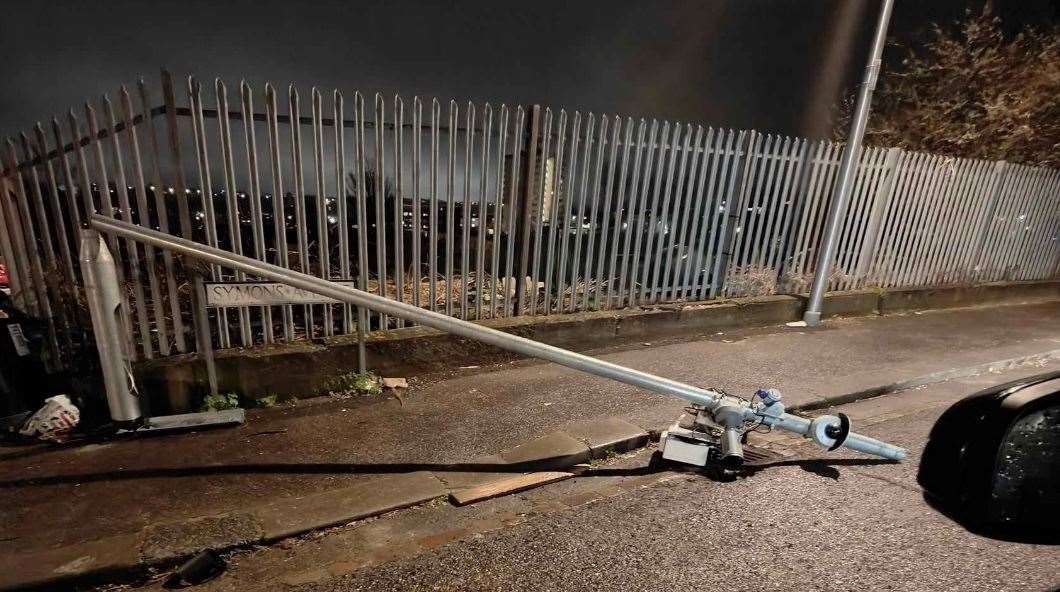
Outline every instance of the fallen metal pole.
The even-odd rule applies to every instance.
[[[321,295],[411,321],[449,333],[481,341],[497,347],[531,357],[548,360],[565,366],[653,391],[671,395],[697,404],[712,405],[720,398],[719,393],[639,371],[472,323],[349,287],[188,240],[96,214],[92,218],[92,226],[100,231],[107,232],[201,260],[284,283]]]
[[[311,276],[133,224],[96,214],[90,219],[93,228],[227,268],[243,271],[251,275],[277,281],[343,302],[370,309],[460,336],[476,340],[527,356],[546,360],[578,370],[656,392],[671,395],[711,410],[740,408],[737,413],[746,421],[759,421],[812,438],[813,426],[810,420],[785,413],[764,413],[757,407],[714,390],[697,387],[611,363],[448,316],[317,277]],[[863,436],[850,434],[845,444],[854,450],[898,460],[906,457],[903,449]]]

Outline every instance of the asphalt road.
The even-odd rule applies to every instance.
[[[771,444],[796,455],[731,483],[715,482],[699,473],[678,470],[646,471],[647,451],[617,460],[596,474],[462,509],[444,504],[412,509],[285,544],[232,556],[230,572],[203,587],[207,590],[295,590],[307,592],[374,590],[714,590],[794,590],[1039,591],[1060,588],[1060,548],[998,541],[969,533],[925,504],[915,479],[920,450],[935,419],[953,401],[984,386],[1059,367],[1055,364],[953,381],[843,406],[860,432],[909,447],[912,458],[901,464],[880,463],[854,453],[829,455],[808,445]]]

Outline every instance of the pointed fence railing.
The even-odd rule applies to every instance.
[[[362,290],[467,320],[620,308],[761,294],[804,292],[808,288],[843,146],[834,142],[532,106],[448,101],[304,89],[175,79],[163,72],[159,93],[142,80],[2,142],[1,247],[17,306],[48,321],[49,350],[57,362],[72,356],[87,321],[80,292],[77,228],[95,212],[329,280],[353,282]],[[1057,277],[1060,255],[1060,172],[1051,169],[867,147],[859,154],[856,181],[843,222],[830,290],[948,285]],[[131,313],[124,329],[127,348],[140,360],[195,350],[195,277],[214,282],[255,281],[240,271],[199,265],[124,239],[109,238]],[[209,308],[208,335],[218,348],[239,347],[401,328],[405,321],[340,303]]]

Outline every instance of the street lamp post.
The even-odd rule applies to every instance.
[[[862,143],[871,106],[871,102],[880,69],[881,59],[894,0],[882,0],[873,44],[860,89],[840,167],[838,184],[834,195],[821,241],[813,284],[803,319],[808,326],[815,326],[820,323],[822,304],[836,250],[841,221],[856,175],[856,159]]]

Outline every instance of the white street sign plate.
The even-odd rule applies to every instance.
[[[294,304],[318,304],[337,303],[338,301],[282,283],[260,282],[208,282],[204,284],[206,296],[206,306],[213,307],[263,306]],[[355,287],[355,281],[337,281],[333,283]]]

